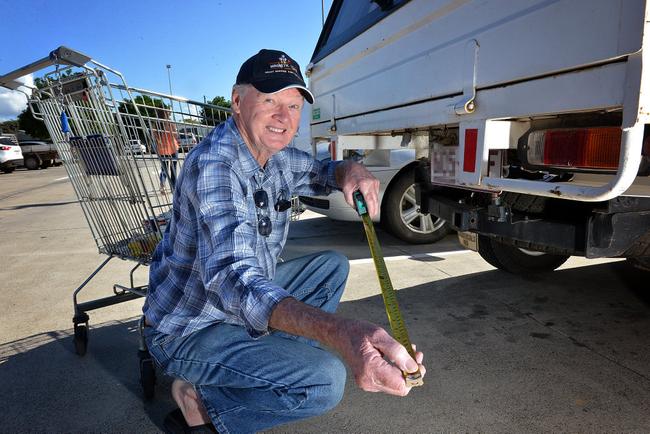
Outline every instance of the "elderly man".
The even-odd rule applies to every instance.
[[[284,262],[277,262],[287,237],[291,196],[295,194],[321,195],[340,188],[352,207],[352,192],[359,190],[365,196],[370,214],[378,212],[378,181],[361,165],[350,161],[323,163],[294,148],[287,147],[297,130],[304,100],[314,102],[296,62],[282,51],[262,50],[242,64],[232,94],[232,118],[218,126],[188,155],[175,187],[172,219],[151,263],[149,293],[143,309],[148,327],[144,330],[151,354],[166,373],[175,378],[171,393],[179,408],[166,417],[165,426],[171,432],[195,432],[248,433],[323,413],[338,405],[344,390],[346,371],[340,359],[320,346],[335,349],[349,366],[359,387],[368,391],[379,391],[402,396],[408,393],[401,371],[423,370],[421,352],[415,359],[383,329],[371,323],[344,318],[334,314],[346,282],[349,267],[347,259],[336,252],[328,251]]]

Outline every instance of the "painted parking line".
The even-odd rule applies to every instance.
[[[58,178],[53,181],[65,180],[70,178],[67,176],[59,178]]]
[[[461,250],[449,251],[444,252],[428,253],[423,253],[411,255],[403,255],[387,257],[383,258],[386,262],[393,261],[397,261],[409,259],[416,259],[414,260],[429,258],[438,258],[471,252],[473,251],[466,249]],[[348,262],[352,265],[357,264],[364,264],[373,262],[372,258],[364,258],[362,259],[357,259],[351,260]]]

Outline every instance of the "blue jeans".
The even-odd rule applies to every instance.
[[[242,326],[218,323],[183,337],[177,337],[161,334],[149,327],[145,329],[145,336],[150,353],[166,374],[192,383],[200,396],[215,427],[221,433],[252,433],[285,423],[325,413],[336,406],[342,398],[346,379],[345,367],[338,357],[321,348],[314,341],[280,332],[275,332],[253,340]],[[327,251],[284,262],[278,264],[274,283],[285,288],[296,299],[329,312],[335,312],[346,282],[349,269],[348,259],[335,252]]]
[[[160,155],[159,158],[161,164],[161,168],[159,176],[160,184],[161,188],[163,187],[166,179],[169,178],[170,189],[173,190],[175,186],[176,176],[176,168],[178,161],[178,153],[171,155]]]

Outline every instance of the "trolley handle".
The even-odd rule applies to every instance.
[[[81,53],[64,46],[61,46],[50,52],[49,56],[17,69],[4,75],[0,76],[0,86],[13,90],[25,85],[16,79],[56,64],[64,64],[74,66],[82,67],[92,59]]]
[[[37,120],[44,121],[44,119],[41,112],[40,111],[35,109],[35,105],[32,101],[28,101],[28,104],[33,117]]]

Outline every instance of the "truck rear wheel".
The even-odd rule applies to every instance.
[[[47,160],[43,160],[40,166],[43,169],[49,168],[52,164],[52,160],[46,159]]]
[[[40,163],[39,159],[34,156],[28,156],[24,158],[24,163],[25,167],[29,170],[35,170],[39,168],[40,164]]]
[[[491,265],[501,270],[515,274],[525,274],[549,272],[554,270],[564,263],[570,256],[526,250],[515,246],[509,245],[486,236],[479,235],[478,242],[478,251],[482,258]]]
[[[414,168],[410,168],[398,175],[383,197],[381,217],[382,223],[386,230],[401,240],[414,244],[423,244],[436,242],[449,233],[449,227],[445,220],[441,219],[434,215],[422,213],[416,201],[414,182]]]

